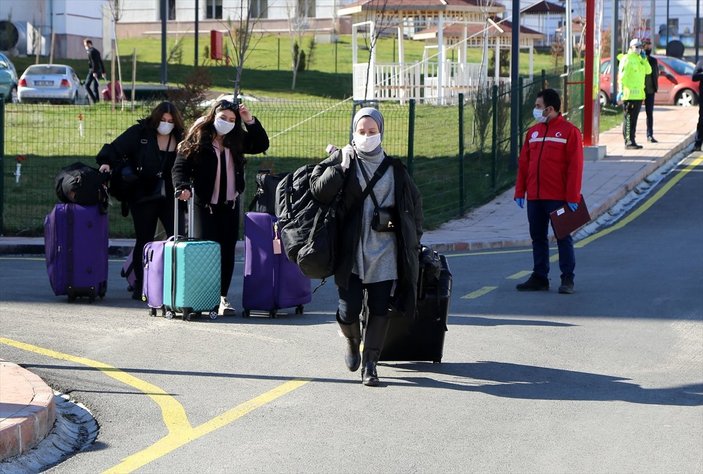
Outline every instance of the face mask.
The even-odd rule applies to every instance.
[[[536,121],[540,123],[543,123],[547,121],[547,117],[543,115],[544,110],[542,109],[534,108],[533,111],[533,116]]]
[[[380,133],[373,135],[363,135],[355,133],[354,132],[353,137],[354,146],[359,150],[363,152],[368,153],[374,151],[381,143],[381,137]]]
[[[232,131],[235,125],[235,123],[225,120],[221,118],[217,117],[214,122],[214,126],[218,135],[225,135]]]
[[[652,51],[651,49],[646,49],[645,52],[647,56],[650,56]]]
[[[174,124],[169,122],[163,121],[161,121],[157,129],[158,133],[162,135],[169,135],[172,131],[174,128]]]

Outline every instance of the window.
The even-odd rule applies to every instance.
[[[315,7],[315,0],[298,0],[297,11],[297,16],[300,17],[314,18],[316,16]]]
[[[169,20],[176,20],[176,0],[165,0],[166,4],[167,18]],[[159,20],[162,20],[161,11],[161,2],[164,0],[157,0],[156,2]]]
[[[268,14],[267,9],[268,11],[268,0],[250,0],[250,14],[251,18],[267,18]]]
[[[222,0],[207,0],[206,5],[206,19],[223,19]]]

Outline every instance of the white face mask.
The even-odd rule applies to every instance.
[[[547,121],[547,117],[543,115],[544,110],[542,109],[534,108],[533,111],[533,116],[536,121],[540,123],[543,123]]]
[[[160,121],[160,123],[157,129],[158,133],[162,135],[169,135],[172,131],[174,128],[174,124],[169,122],[164,121]]]
[[[214,122],[214,126],[218,135],[225,135],[232,131],[235,125],[235,122],[230,122],[221,118],[216,117]]]
[[[367,153],[374,151],[381,143],[381,134],[367,135],[363,135],[355,133],[354,132],[353,137],[354,146],[360,151]]]

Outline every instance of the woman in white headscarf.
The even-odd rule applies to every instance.
[[[349,371],[355,371],[362,365],[361,377],[364,385],[375,386],[379,384],[376,368],[389,324],[388,309],[391,304],[406,317],[415,318],[416,286],[419,271],[418,256],[420,239],[422,234],[422,204],[419,192],[401,160],[386,156],[382,146],[384,127],[383,115],[375,108],[365,107],[356,112],[353,121],[353,138],[350,144],[339,150],[315,168],[311,177],[311,190],[316,199],[329,204],[341,190],[342,197],[338,211],[339,237],[335,275],[339,296],[337,320],[347,342],[345,360]],[[359,316],[362,310],[363,290],[367,290],[368,319],[364,336],[363,353],[360,353],[361,334]]]

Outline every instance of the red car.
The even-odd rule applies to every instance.
[[[699,86],[697,82],[692,81],[691,77],[695,68],[694,64],[674,57],[653,55],[658,61],[659,66],[658,91],[655,95],[655,105],[669,105],[692,106],[698,104],[699,98],[697,92]],[[610,100],[611,84],[611,63],[610,58],[602,59],[600,71],[600,84],[599,101],[602,105],[613,102]]]

